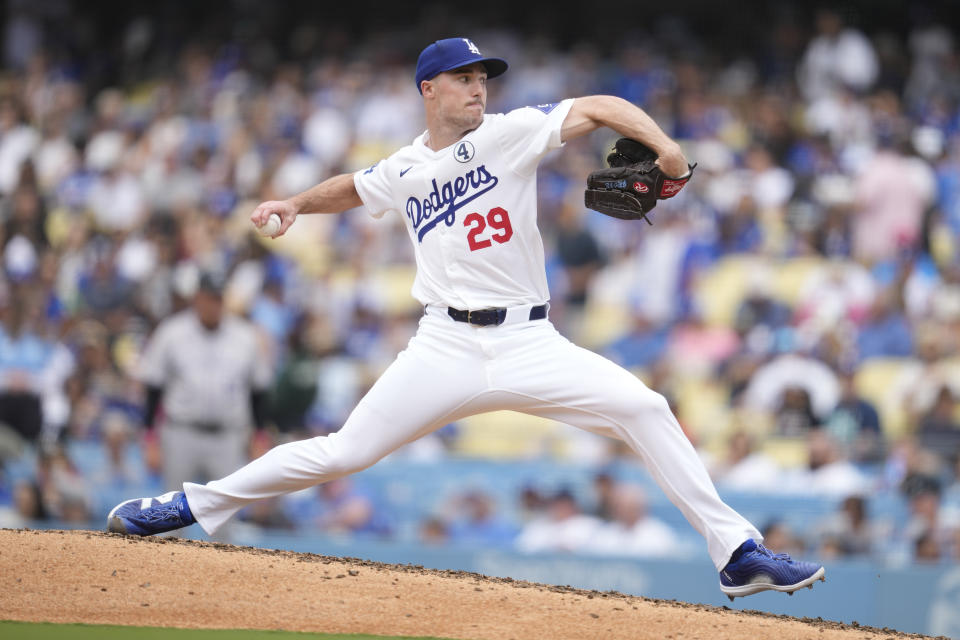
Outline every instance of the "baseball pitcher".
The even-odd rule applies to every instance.
[[[110,531],[147,535],[198,523],[210,534],[250,502],[298,490],[365,469],[399,447],[465,416],[493,410],[512,410],[540,416],[625,441],[635,451],[665,493],[704,538],[723,590],[731,598],[768,590],[791,592],[824,578],[824,567],[768,552],[757,529],[720,499],[703,465],[662,396],[617,365],[566,340],[550,323],[542,239],[537,226],[536,167],[546,153],[604,126],[623,136],[609,159],[611,167],[589,177],[584,201],[593,209],[622,218],[643,218],[658,201],[679,193],[693,172],[680,149],[644,111],[615,96],[592,96],[520,108],[505,114],[486,114],[487,82],[508,70],[505,60],[484,56],[469,38],[450,38],[429,44],[419,56],[415,78],[426,112],[427,129],[410,144],[368,168],[331,178],[289,200],[262,202],[251,215],[253,225],[263,226],[274,212],[283,220],[277,235],[285,234],[302,214],[339,212],[361,206],[372,216],[401,215],[415,252],[417,273],[411,294],[426,308],[416,334],[335,434],[282,445],[224,478],[204,484],[184,483],[183,491],[120,503],[107,517]]]

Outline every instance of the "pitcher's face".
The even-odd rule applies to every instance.
[[[423,84],[425,99],[435,101],[436,113],[442,122],[466,131],[475,129],[482,123],[486,105],[487,95],[486,81],[487,73],[483,63],[474,63],[467,66],[442,73]]]

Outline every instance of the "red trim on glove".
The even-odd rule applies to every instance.
[[[658,198],[665,199],[672,197],[679,193],[689,180],[690,176],[688,173],[688,176],[684,178],[676,178],[664,179]]]

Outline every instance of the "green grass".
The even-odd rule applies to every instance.
[[[443,640],[436,638],[426,638],[394,637],[351,634],[345,635],[256,630],[209,630],[75,624],[34,623],[0,621],[0,637],[4,640],[126,640],[130,639],[143,640]]]

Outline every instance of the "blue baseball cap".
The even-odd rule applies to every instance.
[[[421,53],[418,59],[415,79],[418,90],[422,93],[421,86],[422,81],[431,79],[443,72],[455,69],[477,62],[483,63],[486,68],[488,78],[493,78],[502,74],[509,68],[507,62],[503,59],[491,57],[484,57],[474,43],[466,38],[447,38],[428,45]]]

